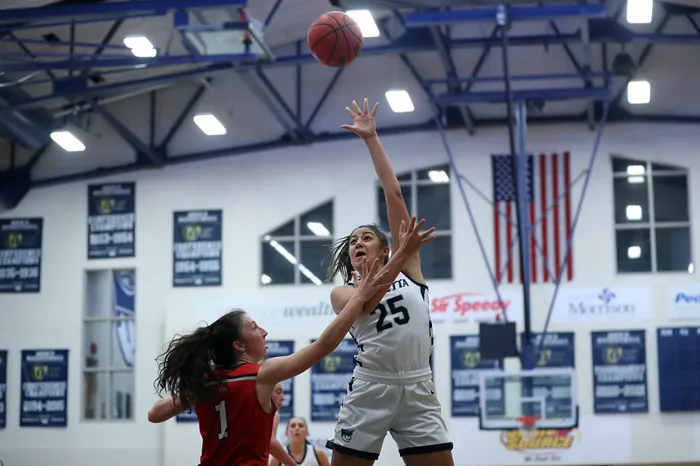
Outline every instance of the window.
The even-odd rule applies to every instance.
[[[689,273],[694,272],[690,242],[690,227],[688,185],[688,171],[684,168],[663,164],[617,157],[612,157],[613,171],[617,268],[619,273],[640,272],[676,272],[685,271]]]
[[[330,258],[330,247],[333,241],[333,201],[330,201],[301,214],[274,230],[264,235],[262,239],[262,270],[261,285],[290,284],[307,284],[322,285],[326,275],[326,271]]]
[[[134,419],[133,413],[135,337],[135,274],[133,270],[103,270],[87,272],[84,321],[83,388],[83,420],[97,420]]]
[[[436,239],[421,249],[421,263],[423,274],[426,279],[452,279],[452,245],[450,175],[449,165],[440,165],[406,173],[398,177],[404,199],[411,215],[415,215],[418,219],[425,218],[427,226],[436,228],[435,234]],[[386,203],[383,190],[380,185],[377,192],[379,223],[380,227],[390,235],[390,231],[387,217]]]

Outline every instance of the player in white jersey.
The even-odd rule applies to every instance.
[[[308,442],[307,438],[309,434],[308,427],[305,419],[298,417],[292,417],[287,424],[286,436],[289,442],[287,446],[287,451],[294,460],[297,466],[329,466],[329,461],[327,456],[323,450],[315,447]],[[273,458],[269,466],[280,466],[279,460]]]
[[[350,331],[358,347],[355,369],[340,409],[334,436],[327,442],[327,447],[333,449],[332,466],[371,466],[378,457],[387,432],[393,436],[406,466],[453,466],[452,446],[436,395],[429,361],[433,342],[433,332],[429,309],[428,287],[423,277],[417,252],[408,257],[397,257],[401,226],[409,222],[409,214],[397,178],[377,135],[374,120],[378,104],[370,111],[366,98],[363,110],[353,101],[354,110],[346,108],[355,124],[342,126],[362,137],[368,148],[385,195],[388,221],[392,234],[393,257],[390,264],[401,265],[400,272],[387,293],[380,292],[365,304],[365,315],[359,317]],[[378,257],[387,263],[390,250],[388,238],[376,225],[364,225],[355,229],[348,237],[338,240],[333,247],[333,260],[329,270],[329,278],[340,274],[347,285],[335,287],[331,294],[331,303],[338,314],[354,293],[350,278],[351,271],[359,269],[363,260],[373,260]]]

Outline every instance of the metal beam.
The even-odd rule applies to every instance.
[[[604,4],[580,4],[572,5],[523,6],[508,5],[508,21],[528,21],[572,17],[597,17],[602,18],[606,16],[606,9]],[[423,27],[432,25],[476,21],[482,21],[495,20],[499,12],[499,7],[494,8],[479,8],[444,11],[426,11],[405,13],[403,16],[406,27]]]
[[[11,22],[34,22],[46,19],[67,18],[77,18],[85,16],[104,15],[139,14],[164,15],[171,11],[180,9],[246,6],[248,0],[144,0],[140,1],[106,2],[57,5],[50,5],[39,8],[25,8],[0,10],[0,23]]]
[[[512,101],[536,99],[540,99],[548,101],[557,100],[565,100],[588,99],[604,100],[609,97],[609,93],[608,89],[602,88],[564,88],[560,89],[544,89],[522,90],[511,90]],[[507,97],[506,92],[494,91],[488,91],[484,92],[472,92],[465,94],[444,94],[433,98],[432,101],[438,105],[458,105],[466,103],[502,103],[506,101]]]
[[[158,146],[159,150],[164,153],[166,153],[168,145],[181,126],[185,119],[203,95],[207,88],[204,84],[201,84],[184,107],[166,135]]]
[[[337,83],[340,77],[346,68],[342,67],[336,70],[333,77],[327,86],[321,97],[314,108],[306,122],[305,127],[311,132],[311,125],[325,102]]]
[[[137,160],[140,155],[145,156],[156,166],[160,166],[164,165],[166,161],[164,156],[156,149],[150,147],[145,144],[127,128],[115,117],[103,107],[92,100],[91,104],[94,110],[98,112],[115,131],[137,151]]]

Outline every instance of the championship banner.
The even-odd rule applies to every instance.
[[[574,332],[547,332],[544,336],[544,342],[541,333],[532,333],[532,344],[535,350],[539,349],[537,356],[535,370],[539,368],[575,368],[575,359]],[[531,379],[535,392],[545,395],[548,415],[555,415],[568,416],[571,412],[571,383],[569,377],[554,376],[539,376]],[[521,333],[521,347],[524,347],[525,335]]]
[[[700,327],[696,326],[686,327],[666,327],[657,329],[657,352],[659,391],[659,406],[661,412],[696,412],[700,410]]]
[[[347,391],[354,368],[354,358],[357,353],[357,347],[353,339],[344,339],[336,349],[311,368],[311,422],[333,422],[337,420],[341,403]]]
[[[173,219],[173,287],[180,287],[218,286],[222,284],[222,210],[203,210],[201,211],[184,211],[174,212]]]
[[[285,400],[280,408],[280,421],[286,421],[294,417],[294,378],[292,378],[282,382]],[[294,351],[294,341],[267,341],[267,355],[265,359],[291,355]]]
[[[633,331],[601,331],[591,332],[592,344],[594,408],[594,414],[615,413],[637,413],[648,412],[647,376],[645,334],[643,329]]]
[[[68,376],[68,350],[23,350],[21,356],[21,392],[20,427],[67,427]]]
[[[135,256],[135,182],[119,183],[92,185],[88,185],[88,259],[122,258]]]
[[[487,360],[481,359],[479,348],[479,335],[467,335],[465,336],[450,336],[451,362],[451,396],[452,400],[451,407],[452,417],[475,417],[479,415],[480,401],[480,373],[490,370],[494,371],[503,370],[503,360]],[[503,403],[489,403],[490,409],[505,410]],[[498,385],[490,388],[495,389],[500,389],[501,393],[504,391],[503,380],[499,379]]]
[[[7,375],[7,356],[8,352],[5,350],[1,350],[0,353],[0,429],[5,428],[6,426],[6,397]]]
[[[24,219],[0,219],[0,293],[18,293],[39,292],[40,288],[43,224],[43,218],[28,218]]]

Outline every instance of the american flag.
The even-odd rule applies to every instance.
[[[545,282],[554,282],[560,271],[567,246],[567,241],[571,234],[572,214],[570,188],[571,181],[570,152],[554,153],[528,157],[527,170],[527,193],[528,199],[527,218],[528,224],[532,226],[530,232],[530,274],[532,283]],[[522,277],[520,272],[518,243],[516,181],[517,162],[509,155],[492,155],[493,192],[494,208],[494,250],[495,274],[499,283],[522,283]],[[561,281],[571,281],[573,277],[573,243],[561,277]]]

